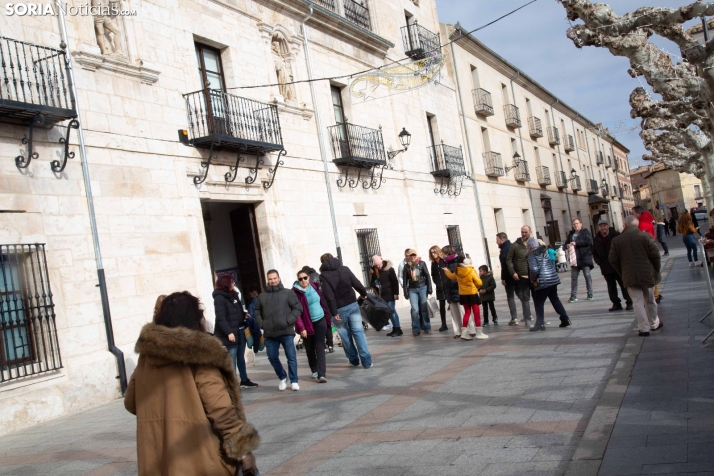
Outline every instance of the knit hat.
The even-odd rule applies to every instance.
[[[535,237],[531,237],[527,240],[526,244],[528,249],[531,250],[538,248],[540,245]]]

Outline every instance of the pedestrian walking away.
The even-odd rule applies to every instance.
[[[313,268],[307,265],[302,267],[302,271],[306,272],[310,278],[310,282],[317,285],[319,290],[321,291],[321,287],[320,276],[318,272]],[[333,331],[331,326],[327,326],[325,335],[326,339],[326,344],[327,352],[332,353],[334,352],[334,338]]]
[[[403,272],[403,290],[405,298],[409,300],[411,305],[412,331],[414,337],[419,336],[422,329],[425,334],[429,334],[431,330],[431,325],[429,321],[427,306],[427,297],[433,293],[432,283],[429,271],[425,262],[420,259],[415,249],[409,249],[407,253],[409,260],[405,266]]]
[[[207,474],[219,476],[232,476],[239,473],[252,474],[255,469],[255,458],[252,453],[259,445],[258,431],[248,422],[241,404],[240,390],[233,366],[220,340],[208,333],[204,316],[199,299],[185,291],[171,294],[164,299],[154,323],[146,324],[141,331],[134,350],[139,354],[138,362],[129,382],[124,399],[124,407],[136,417],[137,472],[139,476],[191,474]]]
[[[655,222],[655,234],[657,242],[659,242],[664,252],[663,256],[669,256],[668,245],[667,245],[665,236],[668,234],[666,233],[667,227],[664,220],[659,220]]]
[[[329,313],[333,317],[336,329],[341,339],[344,352],[350,364],[356,367],[360,365],[367,369],[373,366],[372,357],[369,351],[362,321],[360,307],[355,296],[356,290],[362,299],[366,298],[368,292],[348,267],[344,266],[331,253],[325,253],[320,257],[321,265],[320,269],[321,273],[320,277],[322,285],[322,291],[328,306]]]
[[[231,275],[226,274],[218,277],[213,295],[215,315],[215,327],[214,334],[226,348],[232,359],[234,371],[237,367],[240,378],[240,387],[245,388],[254,388],[259,386],[248,379],[245,358],[246,343],[245,330],[247,313],[241,304],[240,297],[234,289],[235,283]]]
[[[523,315],[526,327],[530,327],[531,323],[531,311],[530,307],[531,289],[529,279],[526,242],[530,238],[532,231],[529,225],[525,225],[521,227],[521,235],[509,248],[505,261],[509,274],[514,282],[513,287],[515,294],[521,302]],[[512,318],[508,325],[517,325],[515,318],[515,300],[513,300],[513,305],[511,308],[511,297],[508,293],[508,287],[506,288]]]
[[[493,317],[492,321],[495,327],[498,325],[498,320],[495,308],[495,297],[496,281],[486,264],[479,267],[479,275],[482,282],[482,286],[479,291],[483,309],[483,326],[489,326],[489,307]]]
[[[662,218],[662,223],[664,226],[664,232],[665,236],[670,236],[671,234],[671,229],[670,225],[664,216]],[[658,222],[657,224],[659,225],[660,223]]]
[[[453,246],[447,245],[441,249],[444,257],[440,264],[442,264],[441,273],[441,278],[445,292],[445,296],[448,303],[448,309],[451,315],[454,334],[454,338],[460,338],[462,333],[462,325],[464,313],[463,307],[460,304],[459,289],[458,282],[453,281],[446,276],[445,272],[447,269],[452,273],[456,272],[458,265],[457,259],[458,255]],[[473,319],[469,319],[467,326],[467,333],[473,337],[476,333]]]
[[[269,360],[280,382],[278,388],[281,392],[287,388],[287,378],[289,377],[293,392],[299,390],[294,325],[303,312],[303,308],[295,294],[290,290],[284,288],[277,270],[268,270],[266,291],[260,294],[255,309],[255,319],[263,331],[265,339],[266,352]],[[288,374],[284,369],[279,358],[279,349],[282,345],[288,364]]]
[[[676,236],[677,232],[677,219],[674,217],[676,216],[672,216],[669,221],[669,225],[672,236]]]
[[[583,227],[581,221],[577,218],[572,221],[573,228],[569,233],[565,243],[570,255],[575,257],[575,265],[571,264],[571,296],[568,302],[577,302],[578,278],[581,270],[585,278],[587,294],[587,300],[593,300],[593,293],[591,271],[594,267],[592,251],[593,240],[592,235],[588,229]]]
[[[535,237],[530,237],[527,242],[528,253],[527,257],[529,265],[529,279],[534,288],[534,305],[536,316],[536,320],[534,326],[530,328],[530,332],[541,331],[545,331],[544,306],[546,299],[550,300],[551,304],[559,316],[561,323],[560,328],[571,326],[571,322],[563,305],[558,296],[557,288],[561,281],[556,270],[554,262],[550,259],[546,247],[540,244]]]
[[[295,331],[302,337],[304,344],[309,365],[312,373],[312,377],[320,383],[326,383],[326,359],[325,344],[326,329],[331,329],[332,325],[327,304],[317,284],[313,282],[306,271],[301,270],[297,274],[297,279],[292,288],[302,307],[302,312],[295,324]]]
[[[624,219],[625,228],[621,234],[612,240],[609,256],[609,260],[614,269],[621,277],[633,301],[634,311],[638,321],[639,336],[649,336],[651,331],[655,331],[663,327],[657,315],[657,307],[654,296],[654,285],[660,281],[661,257],[653,238],[647,233],[641,232],[638,228],[638,220],[633,214]]]
[[[678,228],[679,233],[683,236],[683,241],[687,250],[687,255],[690,267],[697,266],[702,266],[702,263],[699,261],[698,256],[697,244],[693,234],[699,231],[694,225],[689,211],[684,211],[680,217]]]
[[[651,213],[645,211],[643,207],[638,205],[632,208],[631,212],[639,221],[638,229],[647,233],[654,239],[656,240],[654,218]],[[658,284],[656,284],[654,288],[654,294],[657,305],[663,297],[660,294]]]
[[[431,263],[431,276],[436,292],[436,298],[439,303],[439,309],[441,321],[441,327],[439,328],[439,332],[443,332],[449,329],[446,324],[446,302],[444,288],[444,284],[441,279],[442,273],[444,255],[440,247],[436,246],[432,246],[429,251],[429,256]]]
[[[370,284],[375,293],[381,297],[394,311],[391,318],[392,327],[392,331],[386,335],[390,336],[402,336],[403,332],[400,326],[399,316],[396,312],[396,302],[399,298],[399,282],[395,271],[390,261],[381,259],[383,258],[379,254],[372,257],[372,266],[370,269]]]
[[[451,280],[458,281],[460,302],[463,307],[465,312],[462,323],[462,328],[461,339],[466,340],[472,340],[473,338],[468,331],[468,323],[473,313],[476,333],[475,339],[487,339],[488,337],[483,331],[481,326],[479,289],[483,284],[475,269],[471,264],[471,260],[462,254],[458,256],[457,260],[458,266],[455,273],[447,269],[444,270],[445,275]]]
[[[609,257],[612,240],[616,237],[620,235],[620,233],[610,228],[609,222],[605,218],[601,218],[598,224],[598,234],[594,237],[593,250],[593,256],[595,263],[599,266],[607,284],[609,298],[613,305],[609,310],[610,312],[623,310],[622,301],[618,294],[618,284],[626,303],[626,310],[633,310],[632,300],[623,283],[621,277],[612,266],[609,261]]]

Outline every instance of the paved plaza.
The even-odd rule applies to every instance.
[[[582,281],[579,303],[565,304],[574,326],[559,330],[557,317],[547,304],[548,331],[530,334],[523,325],[510,328],[502,287],[497,305],[501,326],[487,328],[490,340],[466,342],[452,339],[453,332],[395,338],[370,330],[367,335],[376,366],[368,370],[350,367],[340,349],[328,356],[328,384],[311,383],[304,353],[299,353],[300,392],[277,392],[277,381],[263,353],[248,375],[262,387],[242,393],[248,419],[259,429],[263,441],[256,454],[262,475],[515,475],[522,474],[553,475],[714,474],[714,345],[703,346],[699,343],[709,331],[709,321],[697,322],[709,309],[702,268],[689,269],[680,240],[672,239],[672,255],[665,263],[664,299],[659,312],[666,327],[647,338],[637,337],[633,312],[608,313],[610,303],[599,270],[594,270],[595,300],[587,302]],[[0,453],[0,475],[136,475],[135,420],[118,401],[3,437]],[[569,274],[563,273],[560,294],[564,301],[568,298]]]

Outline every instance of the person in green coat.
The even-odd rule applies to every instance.
[[[489,306],[493,317],[493,322],[494,326],[498,326],[498,320],[495,308],[495,290],[497,286],[496,281],[486,265],[479,266],[479,274],[483,283],[481,288],[479,291],[483,309],[483,326],[488,326],[489,318]]]

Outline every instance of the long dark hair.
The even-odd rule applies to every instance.
[[[171,293],[165,298],[155,319],[156,324],[172,328],[181,327],[199,331],[206,332],[206,324],[203,310],[200,300],[187,291]]]

